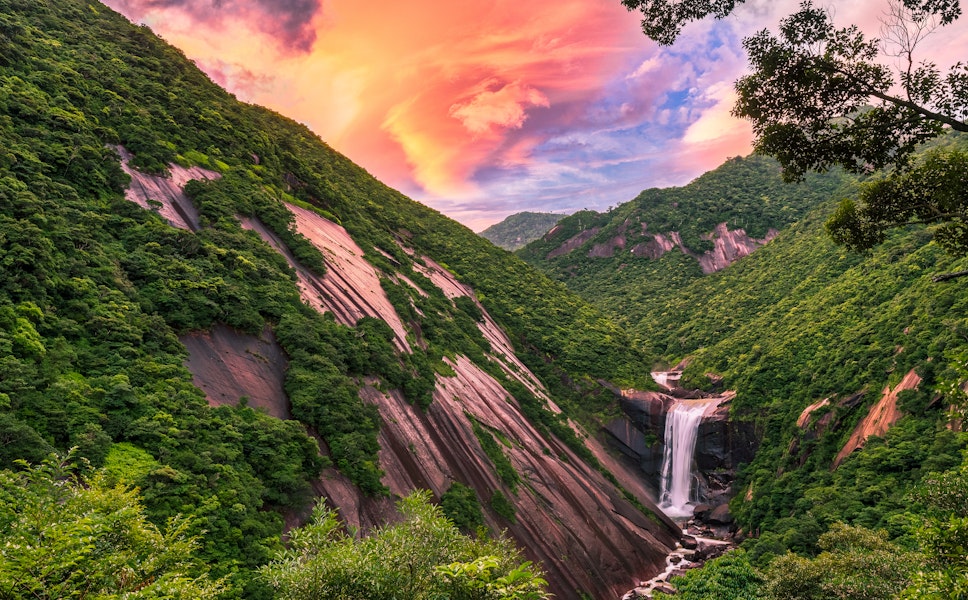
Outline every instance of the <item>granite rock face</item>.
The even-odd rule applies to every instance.
[[[734,394],[727,392],[718,396],[718,405],[704,416],[699,427],[694,458],[702,484],[701,495],[708,503],[719,504],[728,500],[737,465],[751,461],[756,448],[756,436],[750,424],[732,421],[729,417],[730,402]],[[682,390],[667,390],[671,393],[645,391],[622,391],[620,399],[623,416],[611,422],[604,428],[611,445],[630,461],[637,465],[658,494],[663,457],[666,414],[679,399],[671,394],[684,395]]]
[[[385,485],[397,496],[428,488],[439,498],[456,481],[472,487],[480,498],[487,523],[494,531],[506,530],[530,560],[540,562],[556,598],[617,598],[633,581],[647,579],[663,569],[666,557],[682,533],[654,504],[637,468],[614,458],[592,435],[587,437],[586,446],[620,483],[622,490],[555,437],[528,421],[515,399],[500,382],[464,355],[448,357],[449,375],[438,375],[432,404],[425,411],[407,402],[397,390],[388,390],[375,381],[361,381],[360,397],[378,408],[382,419],[379,459]],[[382,319],[393,329],[395,346],[399,354],[421,351],[380,285],[379,273],[345,229],[311,211],[290,205],[297,229],[322,251],[328,269],[323,277],[306,271],[258,219],[239,219],[243,226],[257,233],[291,263],[305,304],[320,312],[331,312],[337,321],[351,327],[363,315]],[[269,328],[256,337],[218,326],[207,332],[194,332],[181,338],[190,353],[186,364],[212,405],[248,402],[281,419],[290,418],[289,405],[282,385],[287,360]],[[315,493],[337,508],[348,524],[368,531],[396,518],[393,499],[367,497],[335,469],[328,469],[313,485]],[[168,178],[133,175],[139,191],[128,198],[167,217],[172,224],[194,232],[200,227],[182,187],[190,177],[215,177],[201,170]],[[479,303],[483,316],[478,326],[491,347],[489,359],[544,400],[549,410],[558,411],[540,379],[516,356],[510,338]],[[504,451],[523,482],[515,491],[507,489],[474,434],[472,419],[508,442]],[[419,257],[420,271],[449,298],[466,297],[476,301],[474,291],[428,257]],[[490,508],[489,498],[500,490],[515,507],[516,518],[510,522]],[[307,515],[287,515],[289,525],[296,525]],[[641,512],[625,495],[653,512],[653,516]],[[166,192],[143,192],[153,186]],[[573,424],[581,438],[586,434]]]

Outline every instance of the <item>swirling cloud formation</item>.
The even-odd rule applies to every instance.
[[[307,124],[331,145],[392,186],[478,229],[520,210],[567,212],[582,208],[600,209],[629,200],[646,187],[682,184],[732,156],[748,153],[751,140],[749,126],[731,117],[732,83],[747,67],[740,39],[762,27],[775,27],[780,17],[796,10],[798,0],[747,0],[729,20],[692,23],[673,47],[659,49],[640,33],[637,15],[626,12],[618,0],[537,0],[362,2],[355,0],[104,0],[133,20],[145,23],[182,50],[219,83],[246,101],[262,104]],[[876,31],[876,15],[884,0],[842,3],[839,23],[857,22]],[[965,56],[968,36],[944,38],[928,57]]]

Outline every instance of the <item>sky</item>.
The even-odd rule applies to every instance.
[[[776,23],[797,8],[797,0],[748,0],[728,19],[690,24],[673,47],[658,47],[641,33],[638,14],[628,12],[618,0],[369,0],[105,0],[105,4],[151,29],[181,50],[215,81],[244,101],[261,104],[307,125],[329,144],[387,184],[478,231],[514,213],[524,211],[568,213],[583,209],[601,210],[631,200],[644,188],[682,185],[733,156],[749,154],[752,143],[750,125],[731,116],[733,82],[747,71],[741,38]],[[885,0],[860,0],[832,6],[837,24],[857,23],[874,34]],[[932,60],[968,56],[967,24],[960,21],[925,46]]]

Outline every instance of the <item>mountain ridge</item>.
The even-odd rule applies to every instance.
[[[843,175],[837,172],[808,177],[802,185],[783,183],[778,163],[767,157],[754,156],[735,157],[683,187],[646,189],[635,198],[604,213],[583,210],[562,220],[547,234],[517,252],[520,257],[604,309],[646,347],[652,345],[643,335],[644,312],[640,307],[665,300],[696,279],[721,270],[754,252],[843,186]]]
[[[613,401],[605,380],[626,386],[647,383],[625,334],[599,311],[470,230],[382,185],[303,126],[270,111],[235,101],[173,48],[98,3],[2,0],[0,15],[0,138],[6,150],[0,157],[0,257],[5,267],[0,287],[0,432],[8,442],[0,450],[0,465],[42,460],[48,452],[78,446],[78,456],[140,490],[148,518],[157,523],[182,512],[203,541],[197,555],[248,598],[268,593],[254,572],[280,546],[283,523],[296,524],[316,493],[343,507],[349,521],[370,530],[395,517],[391,497],[426,485],[440,498],[454,482],[472,486],[492,532],[507,529],[545,569],[558,597],[610,597],[657,569],[680,533],[656,509],[634,473],[611,459],[578,422]],[[278,370],[253,384],[245,365],[284,355],[289,362],[280,383]],[[484,451],[471,417],[508,441],[503,460]],[[505,462],[519,475],[515,487],[498,473]]]
[[[539,213],[526,211],[510,215],[500,222],[490,226],[478,234],[489,240],[496,245],[510,251],[516,250],[541,237],[566,215],[554,213]]]

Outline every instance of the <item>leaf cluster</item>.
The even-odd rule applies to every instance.
[[[916,224],[932,224],[933,239],[948,252],[957,255],[968,255],[968,182],[968,153],[958,149],[948,150],[934,149],[919,157],[911,168],[886,174],[865,183],[858,194],[857,201],[844,199],[825,225],[833,240],[855,251],[865,251],[885,241],[889,229]]]
[[[64,598],[90,595],[105,599],[194,598],[225,598],[225,581],[210,577],[207,566],[197,556],[198,540],[190,533],[191,523],[184,518],[172,518],[161,529],[148,520],[135,490],[107,484],[101,473],[89,478],[75,476],[68,463],[62,463],[54,457],[16,472],[0,470],[0,597]]]
[[[893,71],[878,62],[879,41],[866,39],[856,26],[836,29],[828,12],[805,1],[799,11],[781,21],[779,36],[765,30],[743,41],[754,72],[737,80],[738,99],[733,114],[752,121],[756,151],[778,158],[788,180],[800,180],[808,171],[825,171],[836,164],[854,173],[867,173],[893,165],[903,165],[919,144],[939,136],[946,126],[965,131],[968,127],[959,117],[968,103],[967,89],[962,85],[964,65],[955,65],[947,76],[942,76],[934,65],[925,64],[901,76],[905,98],[891,95],[896,81]],[[938,9],[955,18],[949,7],[919,4],[923,14]]]
[[[414,600],[440,598],[475,600],[539,600],[548,597],[540,571],[520,558],[520,554],[507,539],[475,539],[462,535],[454,524],[444,516],[440,508],[429,504],[429,493],[417,492],[401,500],[398,505],[402,518],[400,523],[384,526],[360,538],[345,534],[335,512],[317,504],[310,523],[291,532],[288,549],[278,554],[261,572],[277,592],[277,597],[288,600],[323,598],[354,600],[360,598],[393,598]]]

